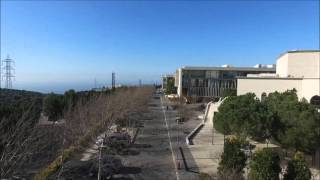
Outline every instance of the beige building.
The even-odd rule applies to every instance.
[[[277,59],[276,66],[276,74],[270,74],[248,75],[245,77],[238,77],[237,79],[238,83],[237,94],[240,95],[252,92],[256,94],[256,96],[260,98],[263,93],[269,94],[276,91],[281,92],[291,89],[295,88],[297,90],[297,94],[299,99],[306,98],[309,102],[311,98],[316,95],[320,95],[320,50],[306,50],[304,51],[289,51],[283,54]]]

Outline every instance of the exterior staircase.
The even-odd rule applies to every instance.
[[[218,112],[218,108],[223,101],[222,99],[221,101],[220,101],[213,103],[211,102],[206,116],[204,118],[204,124],[202,128],[194,137],[193,140],[194,145],[198,145],[196,144],[203,145],[211,145],[215,142],[215,138],[223,138],[223,135],[215,131],[215,129],[213,129],[213,117],[215,112]],[[214,141],[213,139],[214,137]],[[223,143],[223,140],[222,141]]]

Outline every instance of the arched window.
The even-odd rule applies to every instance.
[[[312,97],[310,101],[311,104],[320,106],[320,96],[316,95]]]

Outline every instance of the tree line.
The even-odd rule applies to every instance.
[[[280,144],[282,147],[292,149],[296,151],[302,151],[310,154],[320,147],[320,115],[315,105],[310,104],[305,100],[299,101],[295,90],[288,90],[282,93],[277,92],[271,93],[267,96],[265,94],[260,101],[254,94],[250,93],[238,96],[230,96],[223,102],[219,108],[219,112],[214,117],[214,123],[215,129],[225,134],[234,134],[240,137],[249,137],[257,141],[261,141],[268,139],[275,143]]]
[[[105,89],[101,91],[93,91],[95,90],[87,91],[82,91],[76,92],[75,90],[71,89],[62,94],[58,94],[52,93],[46,94],[43,100],[43,109],[44,115],[48,116],[48,120],[51,121],[56,121],[62,118],[63,114],[70,109],[74,108],[74,107],[78,102],[79,101],[88,101],[91,97],[103,94],[107,95],[112,93],[115,90],[109,89]],[[128,87],[121,87],[117,89],[125,89]]]

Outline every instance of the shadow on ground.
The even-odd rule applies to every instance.
[[[137,174],[141,172],[142,171],[140,167],[122,167],[119,171],[120,174]]]

